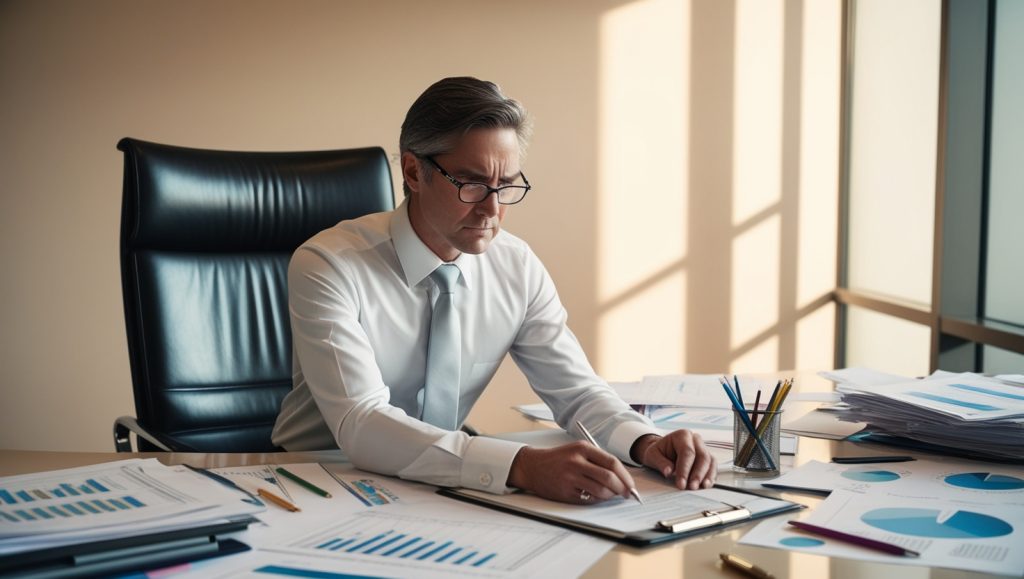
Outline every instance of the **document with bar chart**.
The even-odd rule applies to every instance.
[[[365,510],[326,524],[297,538],[260,544],[261,550],[277,552],[284,558],[273,564],[250,570],[260,575],[310,576],[310,561],[320,561],[315,576],[327,579],[341,578],[342,574],[333,574],[330,569],[343,562],[346,572],[387,576],[444,577],[448,576],[503,577],[576,576],[612,547],[611,543],[555,527],[448,501],[433,501],[411,505]],[[297,556],[306,561],[300,569],[285,562],[288,556]]]
[[[171,520],[197,513],[220,512],[226,499],[233,499],[234,495],[223,490],[216,484],[190,472],[181,472],[163,465],[154,459],[134,459],[84,467],[0,478],[0,553],[13,545],[44,541],[54,535],[64,536],[75,533],[99,534],[103,529]],[[232,500],[240,504],[233,511],[252,511],[257,509]]]

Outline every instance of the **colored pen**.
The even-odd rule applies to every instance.
[[[831,461],[838,464],[859,464],[882,463],[916,461],[914,457],[903,455],[888,455],[886,456],[863,456],[833,457]]]
[[[589,432],[581,422],[577,420],[576,424],[578,428],[590,444],[598,448],[600,448],[593,436]],[[644,501],[636,488],[630,488],[629,492],[639,503],[644,504]]]
[[[274,470],[278,473],[295,482],[301,486],[314,493],[326,498],[332,498],[331,494],[323,489],[287,470],[282,467],[278,467]]]
[[[790,520],[788,524],[810,533],[875,550],[899,556],[919,557],[921,553],[897,545],[842,532],[799,521]]]
[[[734,568],[752,577],[759,579],[773,579],[773,575],[761,568],[733,554],[720,553],[720,558],[724,564]]]
[[[242,501],[249,502],[260,506],[264,506],[263,502],[252,493],[233,481],[223,476],[204,468],[194,467],[186,463],[182,463],[183,466],[197,473],[207,477],[221,484],[239,491],[249,496]]]
[[[729,384],[727,380],[723,378],[720,381],[733,407],[750,436],[748,439],[747,444],[753,441],[757,446],[768,465],[771,470],[777,470],[778,468],[771,455],[757,431],[754,427],[746,411],[740,404],[735,394]],[[768,419],[762,421],[762,428],[767,427]],[[747,456],[742,461],[749,461],[749,452],[746,452]],[[747,446],[745,445],[741,454],[747,450]],[[743,466],[748,462],[742,462]]]
[[[259,488],[257,492],[262,497],[282,508],[283,508],[291,512],[297,512],[301,510],[299,507],[279,496],[263,488]]]

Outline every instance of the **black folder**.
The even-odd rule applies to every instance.
[[[7,578],[83,578],[105,576],[112,574],[151,570],[250,550],[248,545],[224,535],[246,529],[256,519],[245,517],[238,519],[186,529],[181,529],[39,549],[0,556],[0,576]]]

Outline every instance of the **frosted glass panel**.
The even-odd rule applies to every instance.
[[[1024,374],[1024,355],[991,346],[983,346],[983,372],[995,374]]]
[[[988,252],[985,311],[986,317],[1024,325],[1024,261],[1021,257],[1021,226],[1024,219],[1024,109],[1021,105],[1024,100],[1024,2],[1000,0],[997,4],[993,72],[989,206]]]
[[[929,327],[861,308],[849,306],[847,311],[846,352],[846,363],[848,367],[861,366],[911,377],[923,376],[929,374],[930,338],[930,331]]]
[[[855,11],[851,105],[849,188],[849,248],[848,275],[849,287],[887,295],[923,304],[930,304],[937,139],[941,17],[941,0],[858,0]]]

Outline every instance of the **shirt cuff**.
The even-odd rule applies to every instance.
[[[636,421],[626,421],[615,428],[610,436],[608,450],[626,464],[633,466],[644,466],[634,462],[630,456],[630,452],[634,443],[642,436],[649,434],[661,435],[657,428],[644,422]]]
[[[512,463],[519,450],[526,445],[522,443],[496,439],[480,436],[474,436],[471,440],[463,458],[460,480],[460,485],[465,488],[479,490],[496,494],[507,494],[517,490],[506,485]]]

